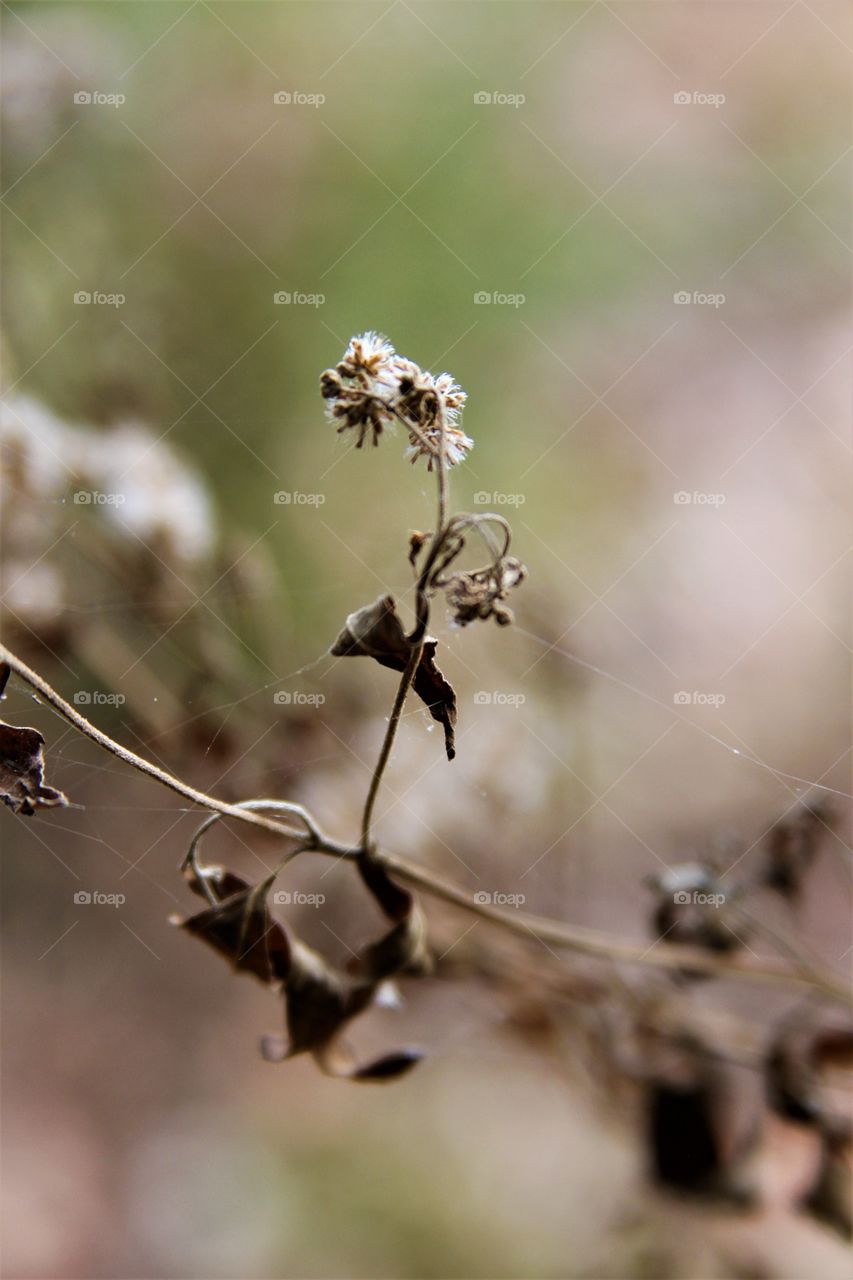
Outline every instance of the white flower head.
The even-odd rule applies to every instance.
[[[422,433],[422,437],[410,436],[411,442],[405,456],[415,462],[422,457],[427,458],[427,468],[430,472],[440,456],[442,427],[434,427]],[[443,427],[445,459],[447,465],[454,466],[464,461],[474,444],[473,440],[457,427],[449,425]]]
[[[329,369],[321,376],[321,393],[328,403],[327,413],[340,433],[352,428],[356,433],[356,447],[360,448],[371,433],[374,445],[386,427],[398,421],[410,432],[407,456],[414,461],[425,456],[430,471],[442,455],[448,467],[462,462],[474,443],[457,425],[467,396],[449,373],[433,375],[405,357],[398,355],[385,337],[373,331],[368,331],[352,338],[342,359],[335,369]]]
[[[395,356],[394,348],[384,336],[374,331],[370,330],[351,339],[343,358],[338,367],[338,372],[344,377],[356,377],[360,375],[368,378],[376,378],[381,372],[389,367]]]

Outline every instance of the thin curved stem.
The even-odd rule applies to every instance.
[[[309,849],[315,848],[322,843],[323,837],[313,818],[303,806],[294,803],[272,799],[261,799],[240,802],[234,807],[251,812],[264,811],[295,813],[305,824],[308,834],[306,842],[300,845],[281,860],[275,874],[294,856]],[[194,834],[187,852],[181,864],[181,870],[191,867],[211,904],[216,905],[217,900],[210,889],[198,863],[198,851],[202,840],[207,831],[224,816],[219,812],[214,812],[205,819]]]
[[[381,859],[385,868],[401,879],[429,894],[478,915],[487,921],[528,939],[532,937],[547,946],[564,948],[599,958],[671,970],[698,971],[720,978],[744,978],[760,982],[796,983],[812,987],[845,1004],[853,1004],[853,993],[833,974],[810,966],[808,970],[742,956],[722,958],[700,948],[664,942],[660,947],[625,942],[605,933],[520,911],[478,902],[472,894],[433,872],[395,854],[383,852]]]
[[[470,893],[433,872],[398,855],[372,850],[370,854],[401,879],[434,897],[478,915],[489,923],[523,937],[533,938],[548,946],[563,948],[598,958],[672,970],[699,970],[720,978],[803,984],[846,1004],[853,1003],[851,992],[833,974],[815,969],[808,970],[766,962],[756,962],[749,957],[729,957],[722,959],[700,949],[674,944],[642,947],[602,933],[533,914],[477,902]],[[212,813],[204,828],[223,815],[301,842],[300,852],[308,848],[340,858],[356,859],[364,855],[364,847],[340,844],[321,833],[308,845],[304,834],[238,804],[230,805],[192,787],[122,746],[87,721],[55,691],[49,683],[4,646],[0,645],[0,662],[4,662],[79,731],[120,760]],[[248,802],[280,806],[286,802]]]
[[[304,832],[211,796],[184,782],[160,767],[115,741],[95,726],[59,695],[48,682],[7,648],[0,643],[0,663],[6,663],[11,670],[35,690],[41,698],[82,734],[127,764],[202,808],[245,821],[276,834],[303,840]],[[318,838],[317,846],[327,852],[336,852],[342,857],[352,852],[349,847],[337,844],[322,833],[314,823]]]
[[[366,854],[370,854],[370,834],[372,815],[384,771],[389,759],[407,695],[412,683],[423,649],[423,639],[413,645],[411,652],[398,687],[379,757],[372,776],[363,812],[361,832],[361,849]]]

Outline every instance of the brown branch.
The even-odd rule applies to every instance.
[[[115,741],[95,726],[59,695],[47,681],[0,643],[0,663],[4,663],[39,694],[41,698],[82,734],[133,768],[153,779],[202,808],[244,821],[267,830],[275,834],[306,841],[306,831],[294,828],[211,796],[195,788]],[[319,828],[302,807],[281,802],[281,808],[286,808],[304,820],[308,834],[307,840],[311,847],[340,856],[354,856],[355,851],[328,838]]]
[[[395,854],[373,852],[394,875],[432,896],[480,916],[489,923],[523,937],[532,937],[544,944],[603,959],[672,970],[698,970],[720,978],[807,985],[843,1003],[853,1003],[850,991],[831,973],[814,969],[806,973],[794,967],[742,957],[719,958],[699,949],[669,943],[644,947],[599,932],[528,913],[477,902],[473,895],[432,871]],[[363,855],[364,850],[332,840],[321,831],[312,817],[300,806],[281,801],[259,801],[250,803],[289,810],[302,817],[307,830],[299,831],[241,805],[226,803],[189,785],[126,748],[95,727],[59,695],[47,681],[4,646],[0,644],[0,662],[4,662],[78,731],[126,764],[210,812],[235,819],[300,842],[303,848],[351,860]]]

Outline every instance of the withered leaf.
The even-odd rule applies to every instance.
[[[409,1070],[421,1056],[410,1050],[398,1051],[359,1067],[341,1038],[342,1028],[374,1002],[383,977],[396,972],[421,972],[428,959],[425,924],[411,894],[395,885],[380,866],[369,872],[369,887],[395,923],[388,935],[366,950],[351,975],[339,969],[272,918],[266,901],[274,876],[253,887],[223,867],[189,864],[184,870],[190,888],[199,896],[217,898],[216,903],[186,920],[173,917],[173,921],[226,957],[238,971],[249,972],[266,984],[280,983],[284,998],[286,1036],[265,1036],[260,1044],[265,1058],[277,1062],[309,1052],[326,1074],[367,1081],[391,1080]]]
[[[287,971],[284,976],[284,988],[286,995],[286,1019],[289,1042],[288,1057],[307,1051],[318,1053],[328,1046],[346,1023],[371,1004],[374,992],[373,984],[350,980],[315,951],[300,941],[292,940]]]
[[[379,983],[375,977],[365,974],[352,977],[337,969],[318,953],[300,941],[291,937],[287,967],[283,977],[287,1037],[264,1037],[261,1050],[269,1061],[282,1061],[308,1051],[326,1074],[356,1080],[390,1080],[410,1069],[421,1056],[409,1050],[398,1051],[358,1068],[341,1034],[346,1025],[374,1002]]]
[[[272,880],[250,887],[230,873],[224,873],[224,884],[244,886],[223,899],[220,903],[186,919],[173,916],[173,922],[191,934],[200,938],[229,960],[237,971],[251,973],[264,983],[279,981],[288,970],[290,962],[290,947],[287,936],[279,924],[271,918],[265,899]]]
[[[405,662],[409,653],[403,628],[396,611],[394,597],[386,595],[348,615],[345,625],[332,647],[331,652],[334,656],[371,656],[381,662],[390,659]]]
[[[45,741],[41,733],[34,729],[17,727],[0,721],[0,799],[16,813],[31,817],[38,809],[67,806],[69,802],[62,792],[43,785],[44,762],[42,751]]]
[[[381,1083],[400,1078],[415,1066],[424,1056],[419,1050],[405,1049],[391,1052],[361,1066],[357,1065],[354,1055],[349,1045],[339,1040],[314,1051],[314,1059],[324,1074],[334,1078],[363,1082]],[[286,1042],[276,1037],[265,1037],[262,1046],[263,1056],[269,1061],[279,1062],[292,1055],[287,1052]]]
[[[432,971],[432,958],[428,948],[426,920],[412,894],[392,880],[380,858],[373,855],[359,858],[358,867],[363,881],[387,917],[395,922],[394,927],[383,937],[363,950],[353,964],[354,971],[379,982],[398,973],[422,976]]]
[[[428,637],[424,642],[420,661],[413,682],[413,688],[429,710],[432,717],[442,725],[444,731],[446,755],[449,761],[455,758],[455,727],[457,715],[455,692],[435,662],[435,654],[438,641]]]
[[[359,955],[355,965],[355,970],[376,983],[398,974],[408,974],[414,976],[422,976],[432,971],[432,958],[428,949],[425,917],[419,907],[414,906],[406,918],[397,924],[383,938],[364,949]]]
[[[381,1057],[351,1073],[350,1078],[356,1081],[366,1082],[371,1081],[377,1082],[400,1078],[409,1071],[422,1060],[423,1054],[416,1050],[401,1050]]]
[[[367,656],[392,669],[401,672],[405,669],[410,653],[409,645],[392,596],[386,595],[349,615],[331,650],[333,656]],[[413,681],[413,688],[429,710],[431,715],[444,728],[445,746],[448,761],[455,757],[456,698],[454,690],[434,661],[438,641],[428,636],[424,641],[420,660]]]
[[[392,880],[381,859],[374,856],[362,856],[358,861],[358,869],[362,879],[384,913],[388,918],[397,921],[404,920],[411,910],[414,900],[412,893]]]

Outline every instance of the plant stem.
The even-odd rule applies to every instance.
[[[372,814],[383,774],[392,750],[395,737],[407,695],[420,660],[423,648],[422,639],[413,646],[398,687],[379,757],[372,776],[363,812],[361,834],[361,848],[365,856],[371,856],[370,833]]]
[[[0,644],[0,660],[35,690],[44,701],[51,706],[82,734],[124,762],[202,808],[250,822],[275,834],[305,840],[305,832],[210,796],[188,784],[115,741],[96,727],[60,696],[47,681],[4,646]],[[354,852],[346,846],[336,846],[316,827],[310,838],[315,847],[345,856]]]
[[[665,943],[660,947],[626,942],[601,932],[524,912],[478,902],[472,894],[433,872],[395,854],[385,852],[381,855],[384,867],[399,878],[438,898],[481,916],[484,920],[524,937],[533,937],[547,947],[555,946],[611,960],[674,970],[697,970],[716,977],[738,977],[761,981],[801,984],[812,987],[844,1003],[853,1004],[853,995],[834,974],[810,966],[807,970],[741,956],[722,959],[700,948],[679,944]]]
[[[364,857],[372,857],[371,838],[371,822],[379,787],[391,753],[406,699],[422,655],[424,639],[429,619],[429,603],[427,593],[427,583],[431,567],[447,533],[447,500],[446,435],[442,419],[440,436],[437,473],[438,487],[438,503],[436,527],[416,588],[416,625],[410,636],[411,651],[400,680],[378,759],[372,775],[363,811],[361,829],[361,849]]]
[[[371,856],[381,861],[388,871],[432,896],[476,914],[489,923],[526,938],[533,937],[546,946],[563,948],[598,958],[672,970],[699,970],[720,978],[803,984],[846,1004],[853,1003],[850,991],[830,972],[811,968],[807,971],[769,962],[755,962],[749,957],[720,958],[696,948],[668,943],[660,947],[628,943],[600,932],[519,911],[477,902],[472,894],[426,868],[394,854],[371,850]],[[77,730],[126,764],[210,812],[232,818],[301,842],[302,848],[354,860],[364,855],[364,846],[353,847],[328,838],[310,818],[316,836],[294,829],[241,805],[228,804],[189,785],[126,748],[95,727],[60,696],[47,681],[4,646],[0,644],[0,662],[4,662]],[[285,807],[286,801],[257,801],[250,804]]]

